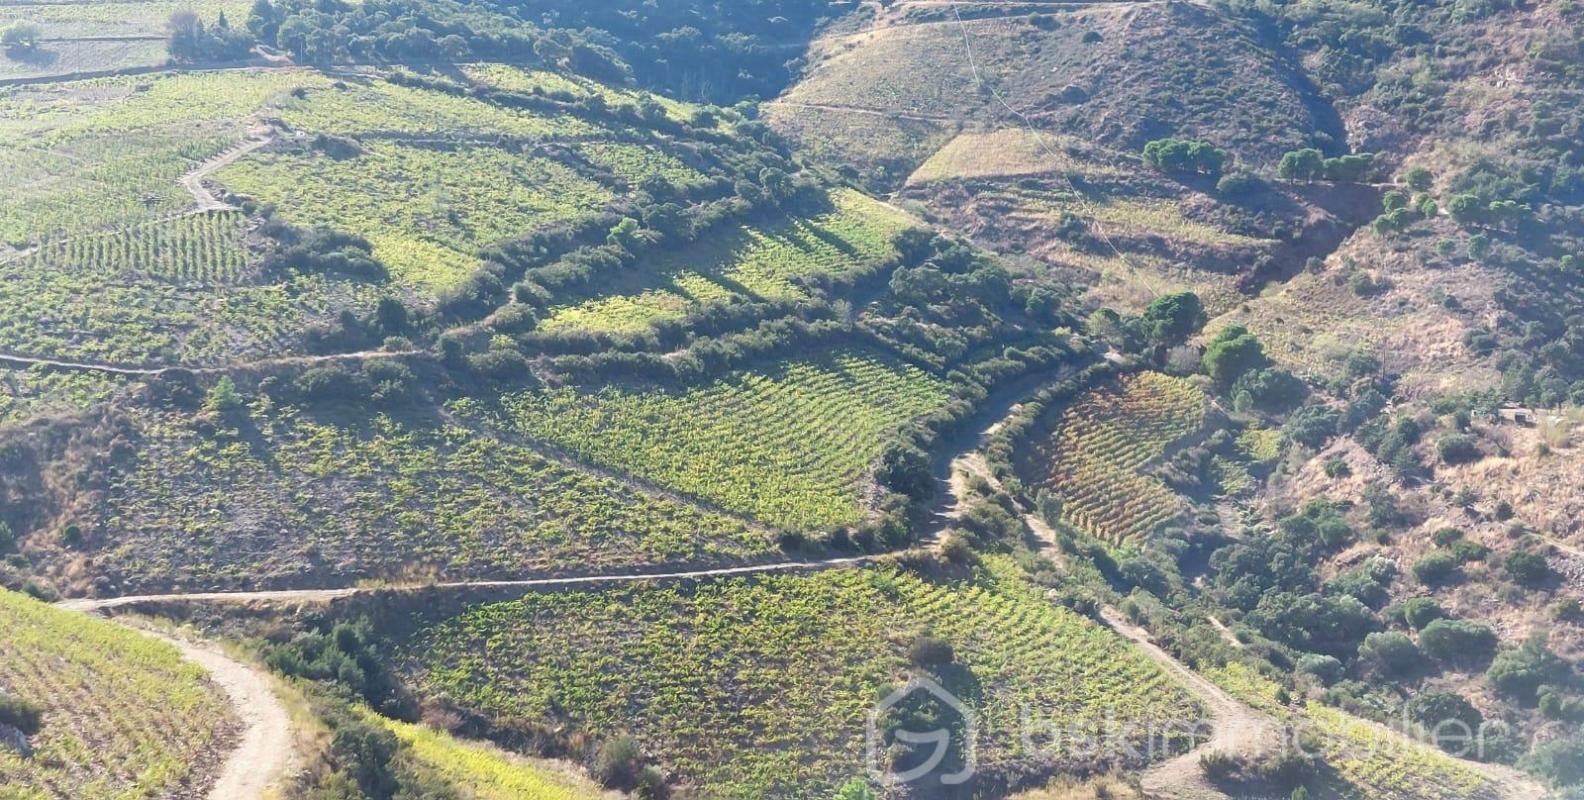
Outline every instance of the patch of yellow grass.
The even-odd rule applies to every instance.
[[[908,180],[909,185],[945,180],[1031,175],[1062,171],[1074,171],[1097,176],[1112,176],[1122,174],[1117,168],[1073,155],[1078,148],[1078,140],[1054,134],[1017,128],[985,132],[970,132],[959,135],[925,162]]]

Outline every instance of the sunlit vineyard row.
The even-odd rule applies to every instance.
[[[347,136],[398,135],[462,141],[493,140],[502,136],[548,140],[597,138],[606,135],[602,128],[565,113],[556,115],[504,108],[479,100],[396,84],[381,79],[344,77],[333,85],[308,90],[303,99],[288,104],[280,113],[280,119],[294,129]]]
[[[592,391],[564,388],[514,393],[503,398],[509,424],[525,435],[553,443],[595,463],[620,469],[780,527],[818,531],[862,520],[864,486],[889,436],[910,420],[939,407],[948,397],[948,385],[941,379],[882,356],[856,351],[839,351],[818,360],[784,362],[768,368],[732,372],[703,384],[679,389],[611,386]]]
[[[80,800],[123,800],[174,796],[205,777],[200,770],[213,749],[229,745],[236,723],[223,695],[208,681],[202,669],[184,660],[176,649],[115,624],[51,607],[22,595],[0,590],[0,693],[43,706],[42,730],[30,740],[34,756],[26,759],[0,745],[0,797],[68,797]]]
[[[379,417],[362,426],[323,422],[281,406],[256,412],[240,424],[258,431],[256,440],[206,436],[200,425],[171,415],[142,418],[140,452],[111,476],[104,516],[95,521],[108,535],[92,556],[99,570],[125,582],[121,588],[274,586],[293,581],[323,584],[412,573],[461,579],[621,569],[656,564],[714,565],[768,557],[775,551],[769,536],[734,520],[670,499],[636,492],[618,482],[548,460],[523,447],[449,426]]]
[[[795,219],[766,226],[745,224],[731,231],[715,232],[693,245],[653,259],[633,282],[638,285],[560,308],[542,324],[545,330],[576,328],[608,332],[636,332],[663,320],[677,320],[704,303],[745,296],[762,299],[791,299],[806,295],[793,279],[825,275],[836,276],[867,272],[896,255],[891,238],[914,222],[909,216],[893,207],[848,189],[832,192],[833,211],[808,219]]]
[[[242,241],[248,226],[246,216],[236,212],[215,212],[183,216],[161,222],[139,225],[123,231],[80,236],[48,244],[15,265],[15,269],[119,276],[128,279],[155,279],[178,283],[225,284],[237,282],[242,276],[248,260]]]
[[[1201,427],[1206,413],[1206,400],[1202,391],[1188,381],[1154,372],[1122,376],[1114,385],[1096,389],[1065,410],[1049,439],[1034,443],[1025,460],[1036,484],[1052,491],[1063,503],[1064,519],[1085,533],[1118,545],[1148,534],[1186,509],[1185,501],[1166,487],[1159,479],[1141,474],[1141,469],[1162,455],[1168,446]]]
[[[908,678],[907,648],[915,636],[932,627],[955,647],[958,661],[973,675],[976,694],[964,693],[983,715],[978,745],[981,769],[1036,763],[1038,758],[1083,759],[1069,739],[1038,755],[1021,751],[1017,714],[1026,708],[1040,726],[1083,723],[1084,714],[1110,708],[1120,722],[1194,717],[1193,701],[1153,664],[1097,625],[1050,603],[997,560],[991,568],[1007,574],[981,583],[935,583],[888,569],[839,570],[815,575],[723,580],[682,587],[636,588],[527,595],[519,601],[480,606],[418,634],[402,650],[406,669],[423,691],[506,724],[548,718],[597,737],[628,731],[664,764],[711,798],[758,797],[827,798],[838,783],[863,772],[865,720],[877,698]]]

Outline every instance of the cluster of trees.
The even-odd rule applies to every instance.
[[[358,4],[333,0],[256,0],[247,27],[260,42],[275,46],[305,62],[323,64],[345,61],[452,62],[468,58],[521,61],[531,52],[540,63],[617,84],[636,83],[692,99],[727,105],[749,96],[774,96],[792,79],[797,62],[787,54],[797,53],[823,20],[840,14],[855,4],[852,0],[831,3],[808,0],[686,0],[662,4],[632,0],[592,3],[569,0],[510,0],[483,7],[454,0],[375,0]]]
[[[167,44],[168,51],[173,60],[184,63],[230,61],[247,58],[257,43],[252,33],[245,29],[233,28],[222,10],[213,26],[206,25],[195,11],[184,9],[172,13],[167,24],[168,39]]]
[[[1375,170],[1375,156],[1369,153],[1351,154],[1335,157],[1326,157],[1320,150],[1313,148],[1303,148],[1284,154],[1278,164],[1278,175],[1284,179],[1308,181],[1324,180],[1341,182],[1362,181],[1372,177]]]
[[[0,49],[10,58],[22,58],[36,51],[42,39],[42,30],[37,24],[26,21],[18,21],[0,28]]]
[[[1199,174],[1218,177],[1230,159],[1229,152],[1205,141],[1173,138],[1164,138],[1145,143],[1142,153],[1145,163],[1154,168],[1170,174]]]
[[[266,209],[260,232],[279,243],[280,247],[265,260],[265,268],[277,270],[298,270],[308,272],[333,274],[373,281],[382,281],[388,278],[388,268],[372,256],[372,244],[363,237],[323,227],[300,229],[286,223],[275,216],[272,210]]]

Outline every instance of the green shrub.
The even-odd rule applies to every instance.
[[[1537,553],[1518,551],[1508,555],[1504,562],[1504,570],[1514,581],[1523,586],[1534,587],[1546,581],[1552,574],[1551,569],[1545,557]]]
[[[936,669],[951,664],[955,658],[954,649],[950,643],[936,636],[925,634],[916,637],[910,645],[908,653],[909,660],[914,666],[925,669]]]
[[[607,740],[599,749],[592,768],[594,777],[603,785],[610,788],[631,789],[637,785],[642,769],[642,752],[636,740],[630,736],[623,734]]]
[[[1451,583],[1461,577],[1461,561],[1455,554],[1448,552],[1433,552],[1416,561],[1411,570],[1417,580],[1428,586],[1437,586]]]
[[[42,729],[43,713],[42,707],[27,701],[0,693],[0,724],[19,730],[26,736],[36,735]]]
[[[1493,630],[1484,624],[1461,620],[1437,619],[1426,624],[1419,634],[1419,646],[1426,655],[1444,663],[1465,665],[1482,663],[1493,655],[1498,645],[1498,640]]]
[[[1437,450],[1442,462],[1451,465],[1470,463],[1479,459],[1481,455],[1474,437],[1466,434],[1448,434],[1441,437],[1437,442]]]
[[[1446,617],[1446,613],[1433,598],[1426,597],[1415,597],[1403,602],[1400,611],[1404,622],[1416,630],[1421,630],[1433,622]]]
[[[1400,677],[1409,674],[1416,669],[1421,659],[1420,649],[1407,636],[1394,632],[1377,632],[1369,634],[1359,648],[1359,657],[1364,664],[1377,673],[1386,677]]]

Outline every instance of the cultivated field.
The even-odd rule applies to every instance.
[[[0,796],[22,800],[56,797],[102,800],[202,796],[214,765],[231,742],[237,722],[225,700],[199,667],[183,660],[177,649],[111,623],[60,610],[19,594],[0,590],[0,695],[39,704],[43,709],[42,730],[30,740],[34,757],[24,760],[6,746],[0,746]]]
[[[1120,720],[1192,716],[1194,704],[1157,667],[1101,627],[1045,601],[1006,564],[998,562],[978,581],[934,582],[888,569],[847,570],[809,576],[724,580],[683,587],[535,594],[517,601],[476,607],[416,634],[403,649],[405,670],[420,691],[481,713],[501,725],[549,719],[596,738],[629,731],[665,765],[712,797],[828,797],[836,784],[862,772],[865,716],[877,698],[906,678],[908,644],[920,631],[931,630],[954,645],[959,665],[945,670],[947,683],[971,681],[982,718],[978,754],[981,772],[1083,758],[1060,746],[1040,756],[1017,752],[1020,709],[1040,731],[1059,729],[1103,708]]]
[[[1064,519],[1084,533],[1114,544],[1125,544],[1149,535],[1161,525],[1186,510],[1185,501],[1156,478],[1143,475],[1140,470],[1163,455],[1167,447],[1200,428],[1207,412],[1205,394],[1187,381],[1153,372],[1120,377],[1115,385],[1094,390],[1063,411],[1049,438],[1034,443],[1023,457],[1032,484],[1047,489],[1062,501]]]
[[[614,385],[597,389],[562,388],[509,394],[503,398],[504,424],[526,436],[555,444],[592,462],[618,469],[782,528],[820,530],[855,524],[863,519],[868,479],[889,437],[909,421],[940,406],[948,398],[946,381],[875,353],[842,349],[816,359],[787,361],[757,369],[735,371],[698,385],[676,388]]]

